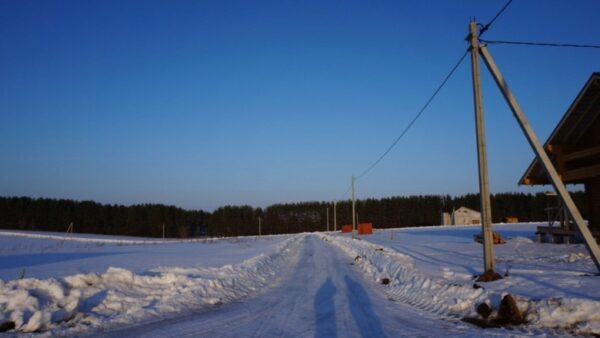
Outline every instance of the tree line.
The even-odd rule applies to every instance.
[[[263,209],[249,206],[225,206],[210,212],[199,210],[185,210],[177,207],[158,204],[143,204],[130,206],[102,204],[91,201],[77,201],[61,199],[18,197],[0,197],[0,229],[10,229],[64,232],[72,222],[75,232],[150,237],[161,237],[164,229],[166,237],[185,238],[203,236],[245,236],[258,234],[258,219],[261,218],[261,234],[283,234],[326,230],[328,207],[330,228],[333,229],[333,204],[328,202],[310,202],[275,204]],[[357,200],[356,209],[359,222],[370,222],[377,228],[437,225],[441,223],[441,213],[463,206],[476,210],[480,209],[479,194],[467,194],[462,196],[436,195],[402,196],[374,199]],[[523,222],[548,220],[546,208],[556,206],[556,197],[549,197],[542,193],[531,194],[517,193],[499,193],[491,196],[493,222],[501,222],[505,216],[514,216]],[[336,203],[337,225],[351,224],[351,202],[347,200]],[[576,192],[571,194],[585,218],[589,214],[584,192]]]
[[[202,211],[187,211],[176,207],[157,204],[147,204],[127,206],[119,205],[105,205],[91,201],[77,201],[62,199],[52,199],[42,198],[34,199],[27,197],[0,197],[0,228],[7,229],[54,231],[64,232],[72,222],[74,226],[74,232],[117,235],[153,237],[162,237],[164,223],[165,237],[174,237],[185,238],[195,236],[194,231],[198,225],[205,223],[209,214]]]

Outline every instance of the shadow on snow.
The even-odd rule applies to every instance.
[[[48,253],[26,254],[12,255],[2,256],[2,261],[0,264],[0,269],[4,269],[19,268],[50,264],[66,261],[92,258],[97,257],[121,254],[116,252],[112,253],[93,253],[74,252],[70,253]]]
[[[328,278],[322,285],[316,293],[314,302],[315,320],[315,338],[337,337],[337,332],[335,310],[334,297],[337,290],[330,278]]]

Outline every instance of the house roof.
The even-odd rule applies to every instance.
[[[464,206],[462,206],[454,210],[455,211],[462,210],[460,209],[466,210],[477,213],[481,213],[479,211],[472,209],[469,208]]]
[[[548,152],[549,146],[564,145],[571,145],[569,146],[582,145],[587,141],[585,137],[600,116],[600,72],[595,72],[590,77],[544,144],[544,148],[552,159],[552,154]],[[550,182],[538,158],[536,156],[519,181],[519,185],[524,185],[549,184]],[[581,183],[579,182],[567,182],[570,183]]]

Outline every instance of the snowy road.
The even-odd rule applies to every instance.
[[[121,239],[115,244],[113,238],[38,238],[39,234],[23,232],[17,236],[0,236],[0,269],[9,277],[5,282],[0,275],[0,327],[3,335],[18,337],[25,333],[46,336],[216,336],[293,337],[412,336],[564,336],[568,334],[600,335],[600,304],[595,276],[585,272],[594,269],[593,263],[581,245],[558,246],[533,242],[527,236],[533,236],[535,225],[520,225],[504,225],[507,244],[499,249],[499,265],[512,273],[502,280],[487,284],[482,288],[473,287],[473,266],[481,266],[480,246],[472,240],[473,228],[412,228],[383,231],[355,240],[344,234],[330,233],[183,241],[158,241],[151,245],[139,240]],[[495,318],[504,293],[514,294],[528,324],[512,328],[485,330],[461,322],[460,318],[478,316],[475,309],[482,302],[492,305]],[[390,285],[380,284],[387,278]]]
[[[259,295],[198,313],[111,332],[102,332],[102,336],[127,337],[201,336],[220,337],[361,337],[434,336],[464,336],[481,337],[484,331],[460,322],[444,320],[404,304],[391,301],[384,296],[383,286],[363,279],[349,257],[314,235],[305,237],[302,255],[298,263],[285,271],[281,284]],[[508,332],[504,330],[485,331],[486,335],[506,336]]]

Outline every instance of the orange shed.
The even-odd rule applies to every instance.
[[[342,225],[341,230],[342,233],[348,233],[352,232],[352,225]]]
[[[361,234],[372,234],[372,223],[362,223],[358,224],[358,233]]]

